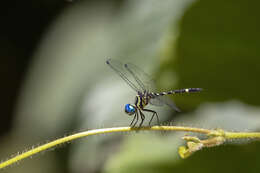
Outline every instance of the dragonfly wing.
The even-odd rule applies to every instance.
[[[161,106],[165,105],[165,103],[158,99],[158,97],[154,98],[151,98],[149,101],[150,104],[153,105],[157,106]]]
[[[165,96],[157,96],[157,97],[150,99],[149,103],[156,106],[161,106],[166,105],[172,108],[173,109],[178,112],[182,112],[181,111],[176,105],[169,97]]]
[[[155,83],[152,77],[150,76],[141,69],[135,65],[131,63],[128,63],[123,66],[127,69],[127,70],[133,77],[138,85],[139,85],[141,89],[142,87],[142,91],[156,91]]]
[[[113,59],[109,59],[105,62],[124,80],[133,90],[137,91],[135,92],[142,91],[142,88],[140,88],[139,83],[137,86],[136,81],[134,78],[131,73],[129,73],[121,62]]]

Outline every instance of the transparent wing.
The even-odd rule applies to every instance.
[[[110,59],[109,59],[105,62],[124,80],[133,90],[137,91],[135,92],[142,91],[142,89],[139,85],[135,84],[136,82],[136,81],[131,73],[128,72],[122,63],[116,60]]]
[[[106,62],[127,84],[134,90],[137,92],[152,91],[156,91],[155,83],[153,79],[146,73],[138,67],[135,65],[131,63],[123,64],[117,60],[109,59]],[[150,99],[149,103],[156,106],[160,106],[167,105],[173,109],[179,112],[180,112],[180,110],[170,98],[166,96],[156,96],[155,98],[151,99]]]
[[[166,105],[178,112],[182,112],[180,110],[171,99],[167,96],[156,96],[156,97],[149,100],[149,103],[156,106],[161,106]]]
[[[155,83],[151,76],[150,76],[138,67],[135,65],[131,63],[128,63],[124,65],[124,66],[131,75],[132,75],[136,82],[142,90],[143,91],[156,91]]]
[[[161,106],[165,105],[162,101],[157,98],[153,98],[149,100],[149,103],[156,106]]]

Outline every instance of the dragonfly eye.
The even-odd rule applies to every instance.
[[[136,112],[136,108],[132,105],[130,104],[126,104],[125,107],[125,111],[128,115],[132,115]]]

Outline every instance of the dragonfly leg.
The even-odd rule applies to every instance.
[[[149,126],[151,126],[151,123],[154,117],[155,114],[157,118],[157,120],[158,126],[160,124],[158,115],[156,111],[151,110],[147,109],[143,109],[143,111],[150,112],[154,113],[153,114],[151,120],[149,122]]]
[[[141,118],[142,119],[140,125],[139,123],[139,127],[141,127],[145,118],[145,115],[140,111],[142,110],[139,110]]]
[[[136,111],[136,120],[132,127],[135,127],[136,123],[137,124],[139,117],[138,111]],[[132,123],[131,122],[131,124],[132,124]]]
[[[135,113],[134,117],[130,125],[131,127],[133,123],[136,118],[137,114],[138,113]]]

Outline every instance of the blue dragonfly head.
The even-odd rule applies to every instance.
[[[128,115],[132,116],[131,115],[135,114],[136,110],[135,106],[131,104],[126,104],[125,107],[125,111]]]

